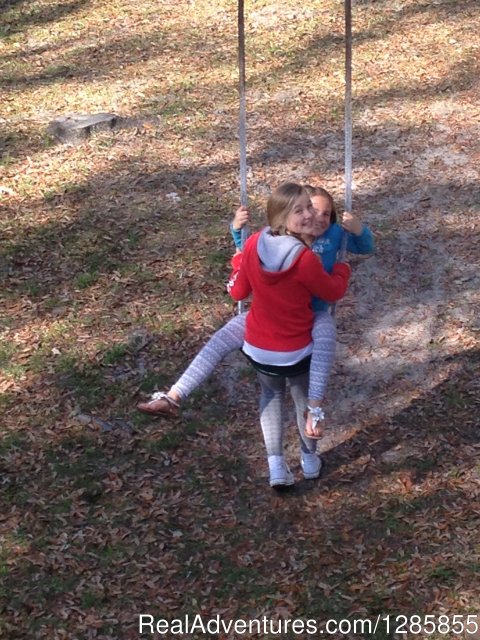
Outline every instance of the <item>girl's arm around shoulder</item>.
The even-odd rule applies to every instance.
[[[302,272],[301,277],[304,284],[309,290],[314,297],[318,297],[326,302],[331,303],[335,302],[343,297],[347,289],[351,271],[350,266],[346,263],[336,263],[333,267],[331,275],[329,275],[313,252],[306,250],[301,257],[301,266]]]
[[[245,270],[242,266],[244,254],[243,252],[237,253],[231,259],[232,270],[227,285],[227,291],[235,301],[240,301],[246,299],[251,292],[251,285],[246,275]]]

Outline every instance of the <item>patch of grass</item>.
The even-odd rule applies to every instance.
[[[6,342],[0,345],[0,370],[7,376],[16,380],[20,379],[24,376],[26,369],[23,365],[17,364],[13,361],[17,348],[15,344],[11,342]]]
[[[108,245],[105,249],[97,250],[91,250],[84,255],[82,259],[87,272],[109,272],[116,268],[117,264],[112,254],[116,253],[117,249],[113,246],[110,247],[110,252]]]
[[[22,288],[29,297],[34,298],[39,298],[42,294],[42,286],[38,280],[31,279],[23,283]]]
[[[449,584],[455,579],[457,575],[457,571],[451,567],[443,565],[438,565],[429,574],[430,578],[436,582],[438,581],[440,582]]]
[[[396,511],[401,514],[405,514],[407,515],[413,513],[427,510],[432,507],[432,505],[434,502],[434,498],[430,495],[422,497],[417,497],[413,500],[397,501],[395,502],[396,506]]]
[[[7,168],[14,164],[15,164],[16,160],[9,152],[7,152],[0,155],[0,167]],[[1,36],[1,30],[0,32],[0,38]],[[0,196],[0,200],[1,202],[1,198]]]
[[[122,361],[130,352],[129,344],[124,343],[119,343],[111,347],[104,352],[102,360],[103,364],[107,366],[115,364]]]
[[[76,181],[66,180],[61,186],[60,193],[65,196],[87,197],[90,192],[90,186],[87,184],[74,182]],[[95,214],[94,210],[86,213],[85,218],[85,223],[93,222]]]
[[[133,229],[130,229],[127,234],[126,239],[127,242],[130,248],[133,248],[137,246],[140,242],[142,235],[141,233]]]
[[[11,364],[4,368],[4,373],[11,378],[15,380],[21,380],[25,376],[27,369],[25,366],[18,364]]]
[[[241,455],[236,455],[228,456],[224,455],[220,455],[216,457],[216,463],[220,472],[225,474],[234,475],[241,478],[245,476],[248,468],[244,459]]]
[[[76,447],[72,452],[61,448],[57,451],[49,452],[48,457],[51,463],[52,468],[55,474],[62,478],[73,479],[74,483],[77,488],[89,488],[91,483],[96,479],[101,472],[100,465],[100,461],[104,459],[104,454],[101,448],[95,443],[82,450],[81,445]]]
[[[422,458],[424,459],[411,458],[408,465],[422,472],[426,472],[434,470],[438,467],[438,463],[435,459],[431,458]]]
[[[118,542],[114,544],[108,544],[99,548],[92,546],[88,549],[91,553],[97,557],[99,563],[102,568],[109,568],[114,566],[124,558],[128,557],[128,550],[125,544]]]
[[[5,432],[0,435],[0,455],[5,455],[12,449],[23,449],[28,446],[28,439],[26,435],[23,431],[15,431],[13,432]]]
[[[224,273],[229,259],[231,254],[231,250],[224,249],[220,250],[213,251],[207,254],[206,259],[206,263],[211,267],[220,268],[223,274]]]
[[[51,296],[43,302],[43,308],[47,311],[52,311],[56,309],[62,308],[67,309],[70,303],[60,298],[54,297],[56,296]]]
[[[82,592],[80,599],[82,608],[88,609],[96,607],[102,604],[105,600],[105,593],[99,589],[88,588]]]
[[[5,392],[4,393],[0,393],[0,410],[5,410],[9,408],[15,401],[15,399],[12,395]]]
[[[82,289],[86,289],[95,284],[98,279],[98,275],[97,271],[93,271],[89,272],[85,272],[80,274],[75,277],[73,284],[74,284],[74,288],[82,290]]]
[[[53,501],[49,504],[48,511],[53,515],[61,516],[70,512],[72,505],[72,498],[63,498],[57,501]]]
[[[162,289],[164,285],[160,282],[157,281],[157,277],[155,273],[151,269],[145,268],[136,268],[134,272],[135,280],[137,284],[141,285],[150,282],[155,282],[158,287]]]
[[[47,575],[43,574],[37,584],[37,593],[40,600],[44,599],[47,600],[53,597],[66,593],[71,592],[80,579],[80,576],[76,575]]]
[[[24,509],[31,500],[31,493],[29,489],[24,488],[18,477],[4,476],[2,491],[5,505],[9,505],[17,509]]]
[[[46,370],[49,366],[52,359],[52,355],[51,351],[53,347],[51,344],[46,343],[41,346],[38,350],[33,353],[30,357],[28,365],[29,370],[35,373],[40,373]],[[61,370],[66,369],[63,359],[57,361],[56,367],[57,365]]]
[[[179,448],[184,442],[184,435],[181,430],[177,429],[172,429],[161,435],[159,439],[154,441],[150,441],[148,445],[148,449],[153,452],[160,452],[166,450],[174,450]]]
[[[87,363],[81,363],[74,355],[66,354],[59,357],[56,363],[56,370],[61,387],[71,392],[80,404],[83,410],[88,410],[100,405],[102,401],[108,394],[108,386],[103,379],[101,371],[94,366]]]
[[[355,525],[355,529],[366,533],[372,544],[379,538],[383,538],[387,536],[391,536],[395,537],[408,532],[411,526],[403,520],[403,504],[395,500],[386,504],[383,509],[376,514],[375,522],[373,522],[367,518],[362,517],[354,519]]]
[[[201,429],[205,427],[205,423],[198,421],[200,420],[186,420],[183,424],[183,430],[185,434],[190,435],[195,435],[199,429]]]
[[[183,115],[188,109],[187,103],[185,101],[178,99],[180,100],[173,101],[168,104],[163,105],[160,109],[159,112],[160,115],[166,118]]]
[[[58,193],[57,189],[52,187],[53,188],[46,189],[43,193],[43,197],[45,201],[45,202],[49,203],[54,201],[55,199],[59,197],[59,193]]]
[[[310,582],[305,585],[306,588],[301,592],[298,604],[300,610],[308,611],[308,617],[314,619],[322,620],[326,618],[340,618],[347,617],[348,610],[346,604],[347,600],[343,598],[344,592],[343,588],[339,586],[331,591],[327,597],[323,596],[323,592],[319,591],[315,583]],[[329,580],[322,580],[328,584]],[[270,603],[274,606],[274,602]]]
[[[155,418],[147,414],[142,413],[139,411],[134,411],[130,417],[130,421],[134,428],[141,430],[149,425],[151,425]],[[148,445],[149,451],[155,451],[155,449]]]
[[[141,382],[139,386],[139,390],[146,393],[151,393],[156,390],[165,388],[169,382],[171,382],[166,374],[161,373],[157,372],[147,372],[143,377]]]
[[[466,404],[464,396],[461,390],[455,387],[448,387],[443,394],[443,398],[445,403],[447,407],[452,408],[465,408]]]
[[[83,488],[83,492],[82,497],[87,503],[92,504],[96,503],[103,497],[104,493],[102,485],[100,482],[87,478],[85,478],[75,484],[77,488]]]
[[[56,369],[58,373],[64,375],[68,375],[78,367],[78,360],[76,356],[72,354],[64,354],[57,360]]]
[[[235,594],[237,598],[259,598],[266,595],[271,592],[271,587],[262,583],[262,576],[259,570],[253,567],[240,566],[234,562],[231,558],[225,556],[217,559],[220,561],[220,569],[218,573],[218,581],[215,587],[215,593],[216,597],[221,598],[229,594]]]
[[[158,331],[166,337],[173,340],[178,337],[182,327],[179,327],[179,321],[177,317],[173,317],[169,318],[161,319],[158,327]],[[178,306],[183,306],[182,304]]]
[[[14,343],[8,343],[4,342],[0,344],[0,369],[4,370],[9,367],[13,356],[16,350],[16,347]]]

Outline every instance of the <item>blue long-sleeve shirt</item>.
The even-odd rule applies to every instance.
[[[242,249],[242,243],[241,230],[234,229],[232,223],[230,223],[230,230],[236,249]]]
[[[312,251],[319,256],[326,271],[330,274],[337,259],[337,254],[340,249],[344,230],[338,223],[332,223],[324,234],[316,238],[311,246]],[[347,247],[347,251],[351,253],[364,255],[373,253],[375,249],[373,234],[367,226],[363,225],[361,234],[357,235],[352,234],[348,234]],[[315,312],[327,310],[329,305],[325,302],[317,298],[312,298],[312,308]],[[231,232],[236,248],[241,249],[241,231],[233,229],[232,225],[230,225]]]
[[[326,271],[330,274],[334,264],[337,260],[337,255],[340,249],[343,235],[345,233],[342,227],[336,223],[332,223],[322,236],[317,237],[311,246],[312,251],[319,256]],[[369,254],[373,253],[375,248],[373,234],[367,226],[363,224],[362,231],[359,235],[348,233],[347,248],[348,252],[356,254]],[[328,309],[328,304],[318,298],[312,298],[312,307],[315,312]]]

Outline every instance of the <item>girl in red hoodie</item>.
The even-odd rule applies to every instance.
[[[311,334],[314,316],[311,304],[312,296],[330,303],[336,302],[345,294],[350,274],[349,265],[336,263],[330,276],[306,244],[314,233],[314,213],[308,192],[297,183],[284,183],[272,193],[267,204],[267,217],[269,226],[249,238],[242,253],[235,255],[232,261],[233,270],[228,286],[229,293],[238,301],[252,295],[250,310],[247,315],[243,351],[256,368],[261,388],[260,407],[260,420],[267,451],[271,486],[294,484],[294,479],[283,457],[283,422],[284,404],[287,380],[295,403],[301,440],[301,465],[306,478],[318,478],[321,462],[315,452],[316,441],[306,436],[305,431],[312,433],[311,424],[321,411],[319,402],[307,404],[308,374],[310,361],[314,347]],[[325,312],[325,324],[331,325],[331,317]],[[310,426],[305,424],[305,414],[307,409]]]

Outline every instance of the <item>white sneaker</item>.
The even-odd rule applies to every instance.
[[[294,484],[294,477],[284,459],[284,456],[269,456],[268,461],[270,476],[269,483],[271,487],[282,486],[290,486]]]
[[[322,465],[321,458],[315,453],[306,453],[302,451],[301,454],[301,465],[305,479],[315,479],[319,477]]]

